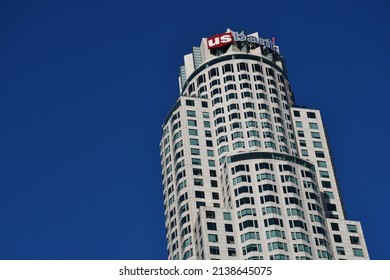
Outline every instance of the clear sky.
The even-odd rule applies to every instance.
[[[390,259],[389,216],[390,125],[389,121],[390,81],[390,1],[332,1],[150,1],[16,1],[2,0],[0,4],[0,259],[167,259],[159,151],[162,122],[179,95],[177,79],[183,56],[191,51],[192,46],[198,46],[201,38],[224,32],[228,28],[249,33],[258,31],[262,37],[275,37],[287,64],[290,80],[297,104],[321,110],[328,133],[348,218],[361,220],[371,259]]]

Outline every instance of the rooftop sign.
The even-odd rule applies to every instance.
[[[229,32],[227,33],[219,34],[208,38],[207,43],[208,49],[213,49],[220,48],[224,46],[229,45],[235,42],[245,42],[253,44],[260,46],[264,46],[268,48],[273,51],[278,53],[278,49],[275,45],[273,40],[265,39],[258,37],[250,35],[240,34],[236,32]]]

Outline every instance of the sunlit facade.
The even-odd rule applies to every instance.
[[[179,81],[180,96],[168,114],[164,123],[160,149],[162,172],[168,259],[369,259],[360,222],[347,220],[321,116],[318,110],[302,108],[295,105],[284,60],[274,42],[260,37],[257,33],[247,35],[228,30],[224,34],[202,39],[200,47],[193,47],[192,53],[184,56],[184,64],[180,69]]]

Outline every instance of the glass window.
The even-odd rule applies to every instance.
[[[205,137],[212,137],[211,131],[207,130],[205,130]]]
[[[202,174],[202,169],[197,168],[193,168],[193,175],[201,176]]]
[[[232,140],[239,138],[243,138],[243,133],[241,132],[235,132],[231,134],[231,136]]]
[[[310,118],[316,118],[316,114],[313,112],[307,112],[307,117]]]
[[[191,155],[200,155],[200,150],[199,149],[191,148]]]
[[[207,150],[207,155],[211,157],[214,156],[214,151],[212,150]]]
[[[217,68],[213,68],[208,72],[209,76],[209,80],[210,79],[215,76],[219,75],[219,69]]]
[[[207,229],[210,230],[217,230],[217,224],[212,222],[207,222]]]
[[[353,247],[353,252],[354,256],[360,257],[364,257],[363,252],[363,250],[362,249],[354,248]]]
[[[234,236],[226,236],[226,242],[229,244],[234,244],[235,243]]]
[[[318,132],[311,132],[312,139],[313,138],[320,139],[321,137],[320,138],[320,133]]]
[[[188,125],[191,126],[197,126],[197,124],[196,120],[188,120]]]
[[[254,72],[258,72],[263,73],[262,66],[258,64],[254,64],[252,65],[252,69]]]
[[[201,165],[201,159],[197,158],[192,158],[192,164],[195,165]]]
[[[298,111],[294,111],[294,116],[299,117],[300,117],[300,112]]]
[[[194,100],[186,100],[186,105],[189,106],[195,106],[195,104]]]
[[[204,121],[204,127],[205,127],[209,128],[210,126],[210,122],[208,121]]]
[[[331,226],[332,230],[337,231],[339,231],[339,225],[336,223],[331,223]]]
[[[196,115],[195,111],[191,110],[187,110],[187,116],[195,117]]]
[[[198,209],[203,206],[204,208],[206,206],[205,202],[201,201],[197,201],[196,204],[196,208]]]
[[[198,131],[195,129],[189,129],[189,135],[196,136],[198,135]]]
[[[333,192],[328,191],[324,191],[324,196],[329,199],[334,199],[334,195]]]
[[[356,225],[352,225],[350,224],[348,225],[347,226],[348,232],[357,233],[357,229]]]
[[[198,146],[199,144],[199,140],[197,139],[190,138],[190,145],[193,145]]]
[[[209,147],[213,147],[213,142],[210,140],[206,140],[206,146]]]
[[[225,145],[226,146],[223,146],[218,149],[218,153],[219,155],[225,152],[228,152],[229,151],[229,147]]]
[[[327,203],[326,206],[328,211],[337,211],[337,209],[336,205],[331,203]]]
[[[327,168],[327,165],[325,161],[317,161],[318,167],[322,167]]]
[[[203,186],[203,179],[201,179],[195,178],[194,181],[194,185],[197,186]]]
[[[229,81],[235,81],[235,77],[233,75],[229,75],[225,77],[224,76],[224,81],[225,83]]]
[[[210,247],[210,254],[213,255],[220,255],[219,247],[211,246]]]
[[[294,122],[296,123],[296,127],[298,128],[302,128],[302,123],[303,122],[299,121]]]
[[[316,123],[309,123],[309,127],[312,129],[319,129],[318,124]]]
[[[248,64],[243,62],[239,63],[237,63],[237,67],[238,71],[248,71]]]
[[[233,143],[233,149],[244,148],[245,148],[245,145],[243,141],[241,141]]]
[[[232,224],[225,224],[225,231],[228,232],[233,232],[233,228]]]
[[[253,146],[260,147],[260,141],[256,140],[250,140],[249,143],[249,147],[255,147]]]
[[[344,247],[336,246],[336,248],[337,254],[341,255],[345,255],[345,252]]]
[[[308,151],[304,149],[302,149],[301,152],[302,156],[308,156]]]
[[[317,141],[313,141],[313,146],[316,148],[323,148],[323,146],[321,142]]]
[[[205,195],[203,191],[195,191],[195,197],[198,198],[205,198]],[[207,218],[207,210],[206,212],[206,216]],[[208,212],[212,212],[213,211],[208,211]]]
[[[235,129],[236,128],[241,128],[242,127],[241,123],[237,122],[235,122],[231,124],[230,125],[231,130]]]
[[[320,175],[320,177],[325,178],[329,178],[329,172],[327,171],[319,171]]]
[[[211,167],[215,167],[215,161],[213,160],[208,160],[208,165]]]
[[[202,107],[207,108],[208,106],[208,105],[207,101],[202,101]]]
[[[184,253],[183,258],[185,260],[192,256],[193,256],[193,249],[190,249],[190,250]]]
[[[342,239],[341,235],[334,234],[334,241],[337,243],[342,243]]]
[[[215,219],[216,215],[215,217],[215,212],[213,211],[206,211],[206,218]]]
[[[350,240],[351,244],[355,245],[359,245],[360,243],[359,237],[354,236],[350,236]]]
[[[320,151],[315,151],[315,153],[316,157],[321,158],[325,158],[324,152]]]
[[[236,249],[234,248],[228,248],[228,255],[231,256],[236,256]]]
[[[223,213],[224,217],[224,220],[231,220],[231,213],[227,212],[225,212]]]
[[[208,241],[211,242],[218,242],[218,235],[214,234],[208,234]]]

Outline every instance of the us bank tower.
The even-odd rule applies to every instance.
[[[343,204],[326,133],[319,110],[298,107],[295,103],[284,59],[274,40],[263,38],[257,33],[247,34],[229,29],[224,33],[201,39],[200,46],[192,48],[192,52],[184,56],[184,65],[180,67],[179,80],[179,98],[169,111],[163,124],[160,147],[167,247],[168,259],[246,259],[251,260],[370,259],[360,222],[347,219]]]

